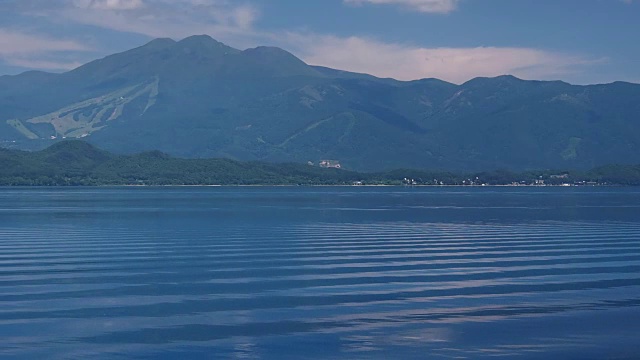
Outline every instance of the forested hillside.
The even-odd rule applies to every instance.
[[[243,161],[290,162],[301,163],[336,160],[349,170],[378,171],[399,168],[428,168],[462,171],[476,171],[501,168],[515,170],[554,168],[586,169],[611,163],[640,164],[640,85],[620,82],[605,85],[577,86],[558,81],[526,81],[510,76],[479,78],[457,85],[434,79],[403,82],[308,65],[283,49],[268,47],[238,50],[205,36],[194,36],[177,42],[170,39],[157,39],[141,47],[95,61],[63,74],[36,72],[0,77],[0,145],[8,148],[41,149],[63,138],[82,138],[104,149],[122,154],[154,150],[185,158],[225,158]]]

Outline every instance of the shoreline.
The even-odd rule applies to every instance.
[[[588,185],[501,185],[497,184],[493,185],[457,185],[453,184],[449,185],[392,185],[388,184],[370,185],[333,185],[311,184],[255,184],[251,185],[233,184],[211,184],[193,185],[175,184],[164,185],[146,184],[142,185],[138,184],[114,184],[112,185],[107,184],[103,185],[0,185],[0,188],[95,188],[118,187],[130,188],[173,187],[213,187],[217,188],[250,187],[294,187],[298,188],[307,187],[339,187],[366,188],[385,187],[408,188],[446,188],[450,187],[461,188],[491,188],[498,187],[502,188],[506,187],[519,188],[584,188],[607,187],[639,187],[635,185],[600,184]]]

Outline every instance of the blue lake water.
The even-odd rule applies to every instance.
[[[449,188],[336,187],[166,188],[0,188],[0,358],[34,359],[143,358],[166,359],[232,358],[243,359],[636,359],[640,357],[640,213],[640,188]]]

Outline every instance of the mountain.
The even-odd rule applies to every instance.
[[[587,168],[610,163],[640,163],[640,85],[620,82],[602,85],[578,86],[558,81],[526,81],[510,76],[479,78],[457,85],[434,79],[402,81],[308,65],[285,50],[272,47],[260,47],[240,51],[206,36],[194,36],[182,40],[156,39],[141,47],[100,59],[63,74],[36,72],[0,77],[0,146],[22,149],[41,149],[63,138],[82,138],[109,151],[124,153],[157,150],[176,156],[198,158],[223,157],[239,160],[315,162],[325,159],[338,160],[344,168],[371,171],[405,167],[455,170],[561,168]]]

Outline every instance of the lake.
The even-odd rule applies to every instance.
[[[428,187],[120,187],[116,188],[0,188],[0,357],[22,359],[154,358],[329,359],[637,359],[640,353],[640,206],[640,188]]]

